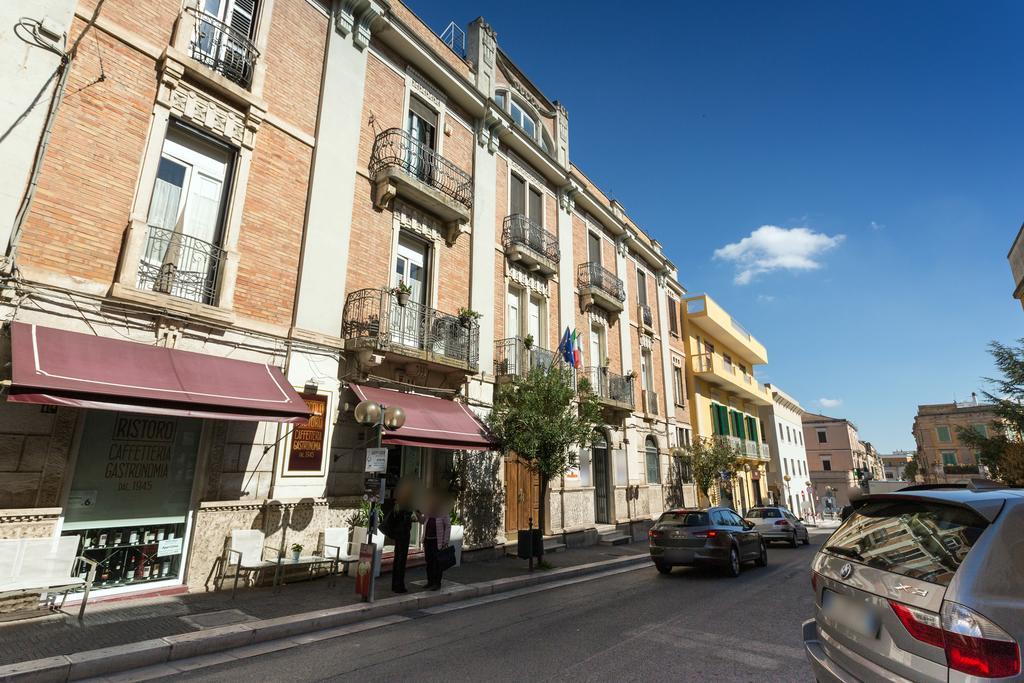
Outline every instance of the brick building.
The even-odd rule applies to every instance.
[[[407,426],[386,435],[388,475],[445,487],[461,459],[493,505],[461,511],[469,547],[498,547],[547,505],[550,531],[576,543],[649,522],[667,506],[696,501],[676,449],[691,440],[689,349],[684,330],[684,289],[660,244],[570,161],[568,112],[538,89],[498,45],[496,32],[481,19],[470,25],[465,55],[451,49],[401,3],[370,0],[330,4],[311,0],[154,0],[141,7],[123,0],[50,0],[42,4],[15,1],[16,12],[49,35],[68,59],[64,69],[50,51],[30,72],[35,85],[0,103],[5,116],[56,74],[50,115],[26,119],[18,160],[7,172],[22,190],[4,197],[6,239],[2,358],[12,368],[7,398],[0,406],[0,537],[76,535],[107,558],[105,593],[210,583],[231,529],[260,529],[271,547],[319,547],[323,528],[344,525],[363,494],[365,450],[373,434],[354,421],[352,407],[364,398],[409,408]],[[554,353],[567,326],[581,338],[584,374],[598,391],[606,421],[593,445],[543,502],[523,464],[494,454],[479,427],[498,387]],[[431,430],[419,417],[460,419],[466,430]],[[183,540],[172,555],[149,551],[158,540]]]

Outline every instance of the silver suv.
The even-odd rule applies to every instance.
[[[866,496],[854,504],[854,511],[825,543],[812,562],[812,582],[815,593],[815,618],[802,624],[806,652],[818,681],[984,681],[995,679],[1022,681],[1021,649],[1024,638],[1024,492],[980,480],[966,486],[914,486],[892,493]]]

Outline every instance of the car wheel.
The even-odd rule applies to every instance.
[[[804,538],[803,539],[802,543],[805,545],[809,545],[809,532],[805,530]]]
[[[661,562],[655,562],[655,566],[658,572],[662,574],[670,574],[672,570],[672,566]]]
[[[790,548],[796,548],[798,545],[798,535],[795,529],[789,542]]]
[[[766,543],[762,540],[760,543],[760,553],[755,563],[759,567],[766,567],[768,562],[768,558],[767,549]]]
[[[739,551],[734,545],[730,550],[729,558],[725,567],[726,575],[733,578],[738,577],[741,572],[741,565]]]

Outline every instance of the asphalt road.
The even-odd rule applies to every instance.
[[[707,570],[678,568],[669,576],[660,576],[652,566],[511,599],[434,614],[414,613],[411,619],[372,630],[193,671],[174,680],[207,681],[532,681],[813,681],[803,654],[800,625],[813,611],[807,567],[824,534],[815,534],[810,547],[770,547],[768,568],[748,568],[735,580]]]

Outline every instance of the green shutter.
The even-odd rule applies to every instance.
[[[743,421],[743,415],[737,411],[731,409],[731,413],[733,428],[735,432],[734,436],[744,440],[745,437],[745,433]]]
[[[755,418],[747,416],[747,423],[748,439],[755,442],[758,441],[758,435],[757,424]]]

